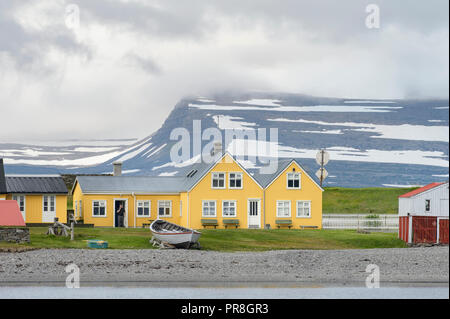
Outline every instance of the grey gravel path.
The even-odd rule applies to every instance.
[[[176,283],[182,285],[186,283],[231,283],[244,285],[251,282],[277,283],[283,285],[306,283],[364,284],[367,276],[366,265],[373,264],[379,265],[381,282],[391,283],[430,283],[449,284],[449,248],[444,246],[397,249],[335,250],[320,251],[316,250],[297,250],[229,253],[191,250],[127,250],[45,249],[16,253],[0,253],[0,285],[19,284],[59,284],[64,285],[67,274],[64,267],[74,262],[80,269],[81,284],[105,283],[110,284],[131,283],[149,285]]]

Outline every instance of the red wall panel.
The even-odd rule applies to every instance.
[[[447,219],[442,219],[438,222],[440,222],[439,229],[439,242],[445,244],[449,244],[449,220]]]
[[[413,243],[435,243],[437,239],[437,217],[421,216],[413,216]]]
[[[399,238],[406,242],[408,242],[409,228],[409,217],[407,216],[403,216],[399,217]]]

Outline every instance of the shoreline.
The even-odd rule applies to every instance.
[[[380,284],[388,286],[433,286],[448,287],[449,279],[449,254],[448,245],[431,247],[331,250],[278,250],[262,252],[225,252],[182,250],[101,250],[75,249],[41,249],[15,253],[0,253],[0,286],[46,286],[64,286],[68,274],[65,270],[67,265],[74,263],[80,268],[80,285],[93,287],[101,285],[113,286],[162,287],[227,287],[248,286],[261,287],[350,286],[365,287],[365,280],[370,273],[366,272],[367,265],[378,265],[380,272]]]

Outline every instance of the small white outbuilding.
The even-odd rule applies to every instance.
[[[443,183],[433,183],[399,196],[399,238],[409,243],[449,243],[449,182]]]

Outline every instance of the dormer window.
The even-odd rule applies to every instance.
[[[232,189],[241,189],[243,184],[242,181],[243,178],[243,174],[241,173],[229,173],[229,188]]]
[[[225,187],[225,173],[215,172],[213,172],[212,175],[212,188],[217,189],[224,189]]]
[[[296,172],[289,172],[291,173],[287,173],[287,188],[290,189],[300,189],[301,187],[301,183],[300,179],[301,177],[300,173]]]

